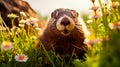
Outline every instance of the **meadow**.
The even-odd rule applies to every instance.
[[[91,14],[87,15],[82,15],[82,17],[86,24],[90,32],[90,33],[89,37],[85,40],[85,43],[89,45],[89,49],[85,55],[84,59],[85,60],[76,58],[77,59],[73,59],[67,54],[60,56],[56,54],[54,50],[48,51],[47,52],[43,44],[40,42],[39,37],[40,34],[42,30],[34,25],[37,21],[37,19],[32,17],[25,20],[23,19],[25,16],[24,12],[20,12],[20,16],[18,16],[14,14],[9,14],[8,16],[11,20],[12,24],[12,28],[8,28],[1,16],[0,19],[0,67],[120,67],[120,4],[119,0],[114,0],[109,2],[108,0],[104,3],[101,3],[101,0],[91,0],[91,1],[93,5],[90,9],[92,12]],[[14,19],[17,18],[19,19],[19,27],[15,26],[14,23]],[[26,23],[28,25],[28,29],[26,30],[24,27]],[[95,3],[95,1],[97,1],[99,2],[99,6],[98,7]],[[39,48],[37,47],[42,46]],[[37,44],[39,43],[40,45]]]

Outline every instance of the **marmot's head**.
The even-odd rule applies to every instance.
[[[78,13],[74,10],[69,9],[65,9],[59,8],[61,9],[56,9],[53,13],[52,11],[51,18],[55,19],[54,20],[53,22],[54,22],[57,29],[62,35],[67,36],[69,35],[74,28],[77,21],[78,15]]]
[[[80,57],[84,55],[85,51],[86,53],[87,48],[86,44],[83,43],[85,38],[85,34],[84,32],[86,27],[83,22],[80,21],[80,17],[77,16],[79,16],[77,12],[75,10],[69,9],[65,9],[59,8],[61,9],[56,9],[56,10],[52,12],[51,17],[49,20],[47,25],[40,38],[41,42],[44,44],[46,49],[48,50],[54,47],[55,51],[60,54],[69,53],[70,55],[74,55],[72,54],[75,53],[80,56]],[[84,50],[85,48],[86,50]]]

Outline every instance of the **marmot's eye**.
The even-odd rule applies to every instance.
[[[58,16],[58,12],[56,11],[54,12],[52,12],[51,16],[52,18],[56,18]]]
[[[71,12],[73,17],[75,18],[78,17],[79,14],[75,11],[74,10]]]

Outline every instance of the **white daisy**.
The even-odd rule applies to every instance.
[[[19,62],[26,62],[28,60],[28,56],[27,56],[23,54],[18,54],[15,56],[15,60]]]
[[[111,29],[120,29],[120,22],[116,22],[112,23],[109,23],[110,30]]]
[[[9,49],[13,48],[13,43],[9,41],[4,41],[1,45],[1,49],[6,50],[11,50]]]
[[[86,44],[94,44],[99,42],[100,40],[99,39],[95,39],[94,37],[94,39],[92,38],[90,39],[85,39],[84,42]]]
[[[39,20],[37,18],[31,17],[27,19],[26,20],[26,24],[31,25],[29,24],[34,24]]]

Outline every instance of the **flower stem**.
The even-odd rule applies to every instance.
[[[99,4],[100,4],[102,13],[103,15],[102,20],[103,18],[103,24],[105,28],[106,34],[106,36],[109,32],[108,31],[109,26],[108,28],[108,23],[107,18],[105,14],[105,10],[103,6],[102,5],[101,0],[98,0]]]
[[[14,26],[14,19],[11,19],[12,27]]]

